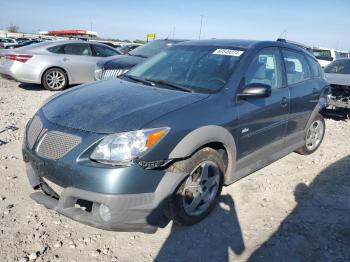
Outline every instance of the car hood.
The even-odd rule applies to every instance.
[[[113,133],[139,129],[143,127],[148,123],[170,112],[178,109],[206,98],[208,95],[204,94],[190,93],[147,86],[117,79],[103,81],[77,87],[62,93],[45,104],[42,108],[42,112],[48,120],[56,124],[66,127],[99,133]]]
[[[104,60],[104,62],[101,67],[106,70],[113,69],[123,69],[130,68],[146,60],[146,58],[139,57],[135,56],[127,55],[118,55],[120,56],[116,56],[112,59],[108,59]]]
[[[325,77],[329,84],[336,85],[350,86],[350,74],[335,74],[327,73],[326,72]]]

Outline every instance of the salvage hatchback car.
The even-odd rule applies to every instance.
[[[37,112],[27,125],[23,149],[29,180],[35,191],[31,196],[36,202],[75,220],[104,229],[154,232],[158,226],[164,226],[172,219],[181,224],[190,225],[198,222],[208,215],[215,205],[222,188],[294,151],[303,154],[313,153],[321,144],[325,131],[325,121],[318,111],[324,106],[326,99],[324,93],[327,83],[322,77],[321,68],[311,53],[288,43],[234,40],[210,40],[184,42],[167,49],[136,67],[120,78],[80,86],[66,91],[52,98]]]

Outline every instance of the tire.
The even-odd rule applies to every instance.
[[[304,141],[305,141],[305,145],[296,151],[298,153],[302,155],[308,155],[313,153],[318,149],[322,142],[325,134],[325,130],[326,128],[324,119],[322,115],[318,113],[312,122],[306,134]]]
[[[171,207],[174,221],[179,224],[184,225],[192,225],[197,223],[204,219],[212,210],[215,206],[217,202],[223,186],[224,175],[224,163],[222,158],[216,150],[207,147],[198,151],[190,158],[174,164],[176,169],[179,171],[188,173],[189,175],[182,183],[173,197]],[[205,170],[209,171],[206,174]]]
[[[51,68],[44,73],[42,79],[42,84],[45,89],[52,91],[58,91],[62,90],[66,88],[68,84],[68,78],[66,74],[62,69],[58,68]]]

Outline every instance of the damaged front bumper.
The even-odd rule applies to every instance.
[[[168,213],[168,202],[178,183],[183,179],[184,175],[176,173],[166,173],[157,188],[155,192],[150,193],[128,194],[113,194],[99,193],[88,191],[73,187],[62,188],[62,192],[58,193],[47,184],[43,178],[38,176],[30,163],[26,163],[27,176],[32,187],[36,191],[29,196],[38,203],[63,215],[79,222],[102,229],[116,231],[137,231],[147,233],[154,233],[158,227],[163,227],[167,225],[170,219]]]

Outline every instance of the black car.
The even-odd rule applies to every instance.
[[[186,40],[163,39],[161,40],[155,40],[139,47],[131,51],[125,55],[116,56],[101,60],[97,63],[95,71],[95,80],[103,80],[111,78],[116,77],[126,72],[131,68],[147,59],[159,53],[165,48],[169,47],[175,44],[186,41]]]

